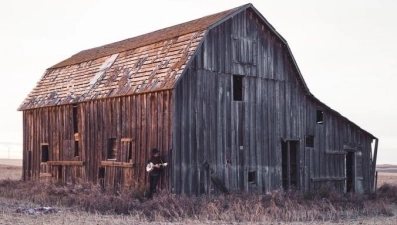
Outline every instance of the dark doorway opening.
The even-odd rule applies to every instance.
[[[98,179],[99,183],[103,188],[105,184],[105,168],[103,167],[99,167],[98,175]]]
[[[248,182],[251,183],[256,183],[256,171],[250,171],[252,172],[248,172]]]
[[[347,192],[353,192],[355,191],[354,172],[354,152],[348,151],[346,157],[346,178],[347,178],[346,183]]]
[[[298,185],[299,177],[298,158],[299,142],[297,141],[288,141],[288,140],[282,142],[282,184],[284,189],[293,189],[291,188],[299,189]]]

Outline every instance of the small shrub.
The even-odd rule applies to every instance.
[[[386,199],[394,203],[397,203],[397,185],[393,185],[386,183],[385,183],[377,190],[377,194],[379,198]]]

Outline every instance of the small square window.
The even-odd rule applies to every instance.
[[[256,171],[250,171],[252,172],[248,172],[248,182],[251,183],[255,183],[256,181]]]
[[[314,148],[314,137],[315,136],[307,135],[305,139],[305,146],[307,147]]]

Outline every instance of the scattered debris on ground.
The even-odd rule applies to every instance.
[[[60,212],[60,211],[53,207],[44,207],[30,208],[21,206],[17,208],[16,212],[19,213],[23,213],[31,215],[36,215],[45,214],[56,213]]]

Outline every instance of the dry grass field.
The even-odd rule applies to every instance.
[[[376,197],[351,195],[343,197],[332,192],[323,191],[314,195],[306,196],[296,193],[275,192],[268,195],[235,194],[204,199],[180,197],[169,194],[157,196],[152,200],[146,200],[138,193],[122,193],[117,196],[101,191],[95,186],[84,184],[65,187],[54,184],[21,182],[21,166],[16,162],[9,162],[0,159],[0,225],[7,224],[137,224],[295,224],[386,224],[397,224],[397,166],[385,165],[379,166],[378,193]],[[52,207],[56,212],[45,213],[41,211],[45,206]],[[32,210],[21,213],[21,209]]]

